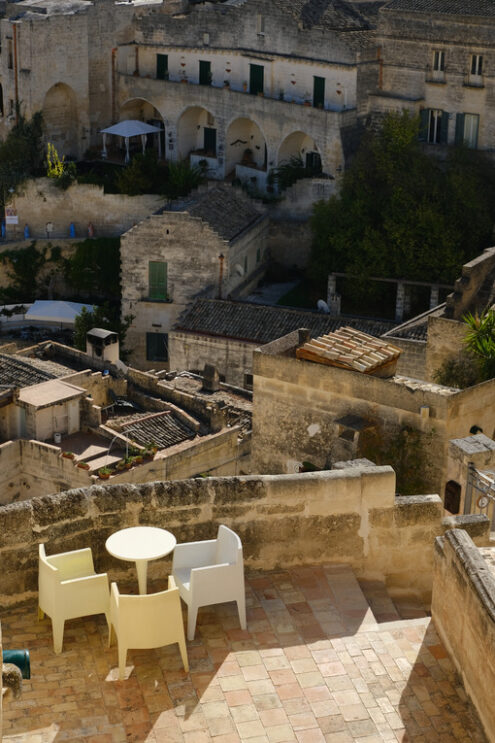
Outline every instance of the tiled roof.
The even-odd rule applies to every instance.
[[[34,385],[55,378],[56,375],[40,368],[16,356],[5,354],[0,354],[0,385],[13,385],[18,388]]]
[[[186,440],[195,438],[196,432],[191,429],[187,426],[169,411],[165,411],[159,413],[137,417],[122,426],[122,432],[134,440],[139,445],[144,446],[153,442],[161,449],[173,446]]]
[[[378,339],[349,327],[343,327],[336,331],[311,340],[296,350],[296,357],[322,364],[355,370],[367,374],[376,374],[385,368],[390,369],[391,365],[395,365],[401,352],[398,348],[382,340]]]
[[[230,186],[223,184],[204,192],[200,192],[190,201],[174,203],[169,209],[173,211],[184,211],[194,217],[200,218],[204,221],[225,240],[231,242],[241,233],[264,216],[254,206],[250,199]]]
[[[342,0],[272,0],[273,4],[280,9],[289,13],[298,23],[302,23],[304,28],[320,27],[331,30],[347,31],[368,28],[368,24],[361,14],[350,4]]]
[[[423,13],[430,16],[434,14],[446,14],[453,15],[491,17],[495,16],[495,2],[492,0],[392,0],[383,8],[386,10],[397,10],[401,11]]]
[[[174,327],[175,330],[237,339],[260,344],[269,343],[300,328],[307,328],[312,336],[323,335],[346,325],[378,337],[391,328],[391,324],[372,320],[335,317],[314,312],[223,300],[197,299],[194,303],[179,319]]]

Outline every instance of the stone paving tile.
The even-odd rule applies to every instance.
[[[246,587],[248,630],[239,629],[235,603],[205,608],[199,612],[196,640],[188,644],[190,673],[184,673],[177,646],[128,652],[126,681],[118,681],[116,647],[107,648],[107,630],[103,616],[67,621],[62,655],[53,655],[50,620],[37,621],[35,605],[2,613],[3,647],[28,647],[31,651],[32,679],[25,682],[21,699],[4,699],[3,743],[201,743],[208,741],[215,743],[370,743],[450,743],[463,742],[486,743],[482,728],[429,618],[376,624],[352,573],[347,567],[319,566],[248,575]],[[371,586],[383,607],[388,608],[379,587]]]

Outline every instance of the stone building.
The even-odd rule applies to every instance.
[[[341,317],[337,318],[315,312],[223,300],[198,298],[179,318],[169,334],[169,364],[171,369],[200,371],[206,362],[215,365],[222,378],[228,383],[242,387],[252,388],[252,374],[253,352],[258,346],[268,343],[301,327],[307,328],[311,336],[323,335],[346,324],[377,336],[382,335],[388,323],[370,320]]]
[[[179,315],[197,295],[214,296],[228,296],[235,292],[239,294],[253,286],[263,275],[266,257],[266,241],[268,229],[268,218],[249,197],[227,185],[222,184],[152,215],[123,235],[121,242],[122,302],[122,316],[130,315],[134,318],[127,334],[127,344],[132,351],[131,362],[145,369],[168,368],[168,335],[173,324]]]
[[[406,494],[413,488],[425,488],[431,492],[443,493],[447,477],[447,463],[449,440],[468,436],[473,425],[491,434],[495,425],[495,379],[464,390],[459,390],[398,375],[382,378],[347,369],[313,363],[296,357],[296,351],[302,343],[298,331],[256,350],[253,359],[253,432],[252,471],[264,473],[293,472],[305,459],[317,467],[328,468],[337,460],[345,460],[364,455],[374,461],[387,460],[397,471],[401,491]]]
[[[495,61],[495,11],[492,3],[471,0],[461,3],[453,3],[448,0],[392,0],[380,9],[376,42],[380,61],[378,89],[370,96],[370,113],[406,109],[422,116],[422,140],[439,150],[449,144],[464,144],[468,147],[492,150],[495,133],[495,110],[493,106],[495,87],[493,68]]]
[[[366,90],[375,86],[378,67],[373,46],[373,21],[350,3],[319,2],[314,9],[288,0],[210,3],[175,2],[115,4],[109,0],[63,2],[23,0],[7,7],[7,17],[2,21],[1,38],[4,53],[0,66],[4,113],[3,134],[13,121],[16,102],[22,102],[28,116],[38,109],[44,112],[48,137],[63,154],[81,155],[90,146],[101,146],[98,130],[121,119],[138,118],[160,125],[162,133],[155,136],[155,146],[170,160],[190,158],[193,164],[204,160],[210,177],[222,178],[231,173],[263,190],[270,170],[296,155],[315,171],[334,176],[344,167],[347,152],[351,149],[359,115],[366,112]]]

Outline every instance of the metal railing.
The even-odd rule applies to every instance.
[[[490,527],[491,531],[495,531],[495,476],[491,478],[490,474],[479,472],[471,461],[468,465],[468,471],[464,504],[464,514],[485,514],[490,520]]]

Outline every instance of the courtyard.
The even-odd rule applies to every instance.
[[[430,618],[419,609],[394,604],[371,584],[365,589],[369,604],[352,571],[343,564],[246,573],[248,629],[240,631],[235,603],[200,609],[195,641],[188,643],[190,673],[184,673],[177,646],[127,653],[126,681],[117,681],[117,647],[107,648],[107,628],[103,615],[67,622],[62,655],[54,655],[50,620],[38,622],[34,603],[2,612],[3,648],[26,647],[31,651],[31,681],[24,681],[20,699],[4,698],[3,743],[25,742],[34,743],[128,743],[141,741],[148,743],[232,743],[240,741],[252,743],[338,743],[395,741],[423,743],[486,742],[482,728]],[[120,591],[137,592],[135,583],[119,582]],[[166,577],[152,582],[151,590],[163,590]]]

